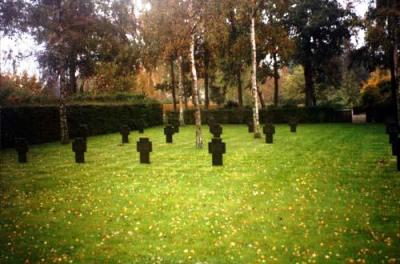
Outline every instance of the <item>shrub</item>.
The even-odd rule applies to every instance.
[[[324,107],[302,108],[293,107],[281,108],[269,107],[271,108],[260,110],[260,122],[264,123],[266,117],[274,123],[287,123],[290,118],[295,117],[302,123],[314,123],[337,122],[352,122],[351,110],[346,110]],[[227,124],[244,124],[248,120],[252,118],[252,110],[245,108],[240,108],[236,109],[226,109],[206,110],[202,110],[202,123],[206,123],[206,121],[209,116],[213,116],[218,123]],[[184,114],[186,124],[194,124],[194,110],[186,110]]]
[[[68,105],[67,110],[69,131],[71,137],[76,136],[76,132],[79,124],[83,123],[88,124],[89,130],[89,135],[97,135],[118,132],[122,125],[132,125],[132,120],[140,118],[144,115],[146,118],[146,123],[150,126],[162,125],[162,109],[160,104],[137,104],[101,105],[86,105]],[[1,123],[1,148],[13,147],[13,142],[15,137],[24,137],[28,139],[29,144],[34,144],[55,141],[60,139],[60,133],[59,110],[57,106],[26,106],[22,107],[10,107],[2,108],[0,113]]]

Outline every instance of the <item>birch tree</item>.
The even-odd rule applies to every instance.
[[[259,103],[258,98],[257,75],[257,56],[256,35],[256,31],[255,24],[256,26],[257,6],[257,1],[253,0],[251,8],[251,34],[252,58],[251,81],[251,86],[253,102],[253,114],[254,136],[256,138],[260,138],[261,136],[259,120]]]
[[[199,25],[200,19],[199,15],[199,10],[194,11],[194,6],[193,4],[194,0],[189,0],[189,6],[188,11],[190,18],[190,56],[189,54],[191,64],[192,86],[192,100],[195,110],[195,115],[196,137],[196,148],[200,149],[203,147],[203,143],[201,125],[201,112],[198,95],[199,95],[198,83],[196,66],[195,57],[195,44],[196,32]]]

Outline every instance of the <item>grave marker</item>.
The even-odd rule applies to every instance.
[[[173,143],[173,135],[175,132],[176,131],[174,126],[170,125],[167,125],[164,129],[164,134],[166,137],[166,143]]]
[[[275,133],[275,127],[271,124],[267,124],[269,123],[265,124],[264,129],[263,127],[263,131],[266,137],[266,143],[268,144],[272,144],[273,142],[273,136]]]
[[[86,124],[80,124],[78,128],[77,138],[78,137],[83,138],[86,144],[87,141],[87,139],[89,132],[88,125]]]
[[[397,138],[395,138],[391,144],[392,150],[392,155],[395,156],[397,155],[399,144],[399,139]]]
[[[399,149],[400,145],[400,139],[397,137],[394,141],[394,143],[392,143],[392,154],[396,156],[397,160],[397,169],[400,173],[400,147]]]
[[[16,138],[15,141],[15,148],[18,154],[18,162],[21,163],[27,163],[27,153],[29,149],[28,146],[27,140],[24,138]]]
[[[87,150],[87,147],[86,142],[83,137],[77,137],[72,144],[72,149],[74,153],[75,151],[75,159],[76,163],[85,163],[84,154]]]
[[[129,139],[130,129],[128,126],[125,125],[121,127],[120,132],[120,133],[122,137],[122,142],[123,144],[128,143],[129,143]]]
[[[227,153],[226,152],[226,144],[222,142],[222,139],[220,138],[213,138],[211,142],[209,142],[208,149],[209,153],[212,154],[212,165],[215,166],[222,166],[223,164],[223,154]]]
[[[173,126],[175,131],[175,133],[179,133],[180,124],[179,119],[178,119],[174,117],[172,119],[171,117],[168,121],[168,124]]]
[[[135,128],[139,131],[139,133],[143,134],[144,133],[145,123],[144,119],[141,118],[136,120],[135,119],[134,124]]]
[[[145,164],[150,164],[150,152],[152,152],[152,142],[150,142],[148,138],[140,138],[140,139],[137,143],[137,150],[140,154],[140,163]]]
[[[290,119],[288,123],[290,127],[290,132],[295,133],[296,133],[298,124],[298,120],[295,118],[291,118],[293,119]]]
[[[216,124],[216,120],[215,120],[214,116],[210,115],[207,117],[207,123],[209,127],[211,127]]]
[[[397,126],[397,124],[396,120],[392,117],[388,117],[385,121],[386,133],[389,134],[389,127],[392,126]]]
[[[211,125],[209,129],[210,133],[213,134],[214,138],[220,138],[220,137],[222,133],[222,128],[220,124],[216,123],[212,125]]]
[[[254,133],[254,123],[252,119],[250,119],[247,121],[248,131],[250,133]]]
[[[387,128],[386,130],[389,135],[389,143],[391,144],[395,141],[398,136],[399,132],[399,128],[398,128],[397,124],[390,124]]]

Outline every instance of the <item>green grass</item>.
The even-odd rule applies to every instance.
[[[101,263],[292,263],[300,262],[323,263],[363,262],[372,263],[394,263],[400,259],[400,173],[396,172],[396,163],[382,125],[325,124],[321,125],[300,125],[297,134],[291,134],[287,125],[278,126],[274,144],[266,145],[263,139],[254,140],[244,126],[224,126],[223,138],[227,145],[227,153],[224,157],[224,167],[213,167],[206,147],[202,150],[194,149],[194,127],[185,127],[175,136],[173,145],[166,145],[161,127],[149,129],[144,133],[153,141],[152,165],[140,165],[135,143],[139,137],[136,132],[130,135],[131,144],[120,146],[120,135],[116,134],[89,138],[86,165],[76,165],[70,146],[62,146],[56,143],[30,147],[28,164],[17,164],[14,150],[1,151],[0,190],[0,263],[44,262]],[[211,139],[207,129],[203,128],[206,143]]]

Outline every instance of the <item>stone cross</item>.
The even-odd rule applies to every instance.
[[[248,131],[250,133],[254,133],[254,123],[252,119],[250,119],[247,121]]]
[[[152,152],[152,142],[150,142],[148,138],[140,138],[138,142],[137,143],[137,150],[140,154],[140,163],[149,164],[150,164],[150,152]]]
[[[393,156],[397,156],[397,155],[399,151],[398,152],[399,144],[399,138],[394,138],[392,143],[391,144],[392,150],[392,154]]]
[[[175,132],[176,131],[174,126],[170,125],[167,125],[164,129],[164,134],[166,137],[166,143],[173,143],[173,135]]]
[[[265,124],[264,129],[263,127],[263,131],[266,137],[266,143],[268,144],[272,144],[273,142],[273,136],[275,133],[275,127],[271,124],[267,124],[269,123]]]
[[[89,133],[88,125],[86,124],[80,124],[78,128],[77,138],[78,137],[79,137],[83,138],[85,142],[87,142],[87,138]]]
[[[212,127],[215,123],[216,125],[216,121],[214,117],[210,115],[207,117],[207,123],[209,127]]]
[[[400,145],[400,140],[397,136],[396,140],[395,138],[392,144],[392,154],[397,157],[397,170],[400,171],[400,147],[399,149]]]
[[[395,141],[398,136],[399,132],[399,129],[396,123],[392,123],[394,124],[389,124],[386,129],[386,131],[389,135],[389,143],[391,143],[391,144]]]
[[[18,154],[18,162],[21,163],[27,163],[27,153],[29,149],[28,146],[27,140],[24,138],[16,138],[15,141],[15,148]]]
[[[209,142],[208,149],[209,153],[212,154],[212,165],[215,166],[222,166],[223,164],[223,154],[227,153],[226,152],[226,144],[222,142],[222,139],[220,138],[213,138],[211,142]]]
[[[385,121],[386,133],[389,134],[389,130],[388,132],[390,126],[397,126],[397,122],[396,121],[393,117],[388,117]]]
[[[134,123],[137,130],[138,128],[139,133],[143,134],[144,132],[145,123],[144,119],[141,118],[134,121]]]
[[[168,122],[168,124],[173,126],[175,131],[175,133],[179,133],[180,124],[179,119],[175,118],[170,118]]]
[[[298,123],[297,119],[293,118],[291,118],[288,123],[290,127],[290,132],[295,133],[296,133],[297,129]]]
[[[84,138],[80,137],[77,137],[72,144],[72,149],[74,153],[75,151],[75,159],[76,163],[85,163],[84,154],[87,150],[87,146],[85,141]]]
[[[222,128],[220,124],[216,123],[212,125],[211,125],[209,129],[210,133],[216,138],[220,138],[220,137],[222,133]]]
[[[122,141],[123,145],[125,143],[129,143],[129,139],[130,129],[127,125],[125,125],[121,127],[120,132],[120,133],[122,137]]]

